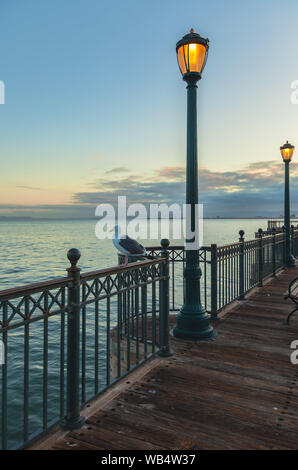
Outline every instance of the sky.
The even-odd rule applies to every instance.
[[[129,202],[184,202],[185,194],[186,127],[186,89],[177,65],[175,46],[177,41],[192,28],[211,41],[209,55],[198,89],[199,198],[204,205],[204,214],[209,217],[278,216],[283,212],[283,168],[279,148],[286,140],[298,145],[298,106],[291,102],[291,83],[298,79],[297,40],[298,0],[208,0],[113,0],[0,0],[0,79],[5,85],[5,104],[0,104],[0,157],[1,161],[0,216],[23,216],[62,218],[93,218],[95,206],[101,203],[115,203],[118,195],[126,195]],[[298,168],[294,160],[291,165],[292,212],[298,214]]]

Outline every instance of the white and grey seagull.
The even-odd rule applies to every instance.
[[[121,234],[121,231],[119,225],[117,225],[109,232],[114,232],[112,240],[114,245],[120,253],[125,254],[125,261],[124,266],[127,266],[128,262],[128,257],[145,257],[149,259],[156,259],[152,256],[147,254],[146,248],[134,239],[130,238],[127,234]]]

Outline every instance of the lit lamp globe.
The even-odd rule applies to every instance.
[[[284,145],[280,147],[281,154],[284,162],[290,162],[292,159],[295,147],[292,145],[287,141]]]
[[[190,33],[189,33],[182,38],[176,45],[176,49],[178,64],[182,75],[184,80],[188,82],[188,79],[195,78],[197,81],[201,79],[201,74],[205,66],[207,60],[209,45],[209,40],[202,37],[191,28]]]

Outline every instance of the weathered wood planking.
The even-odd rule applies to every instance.
[[[290,281],[297,273],[298,269],[293,268],[283,272],[264,286],[255,290],[246,301],[239,302],[214,325],[219,334],[216,340],[196,343],[171,340],[175,356],[166,360],[162,360],[134,383],[120,391],[118,395],[100,409],[93,404],[93,412],[88,418],[86,424],[81,430],[70,432],[43,448],[62,449],[121,449],[125,450],[148,449],[298,449],[298,367],[290,363],[290,343],[298,337],[298,314],[289,327],[282,324],[292,307],[291,303],[282,299]]]

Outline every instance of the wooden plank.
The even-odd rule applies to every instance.
[[[118,386],[117,391],[111,392],[90,404],[86,424],[81,430],[73,431],[43,443],[43,448],[54,449],[121,449],[125,450],[140,449],[296,449],[298,444],[298,369],[290,361],[290,342],[297,338],[298,319],[294,319],[290,327],[283,326],[283,322],[292,306],[283,299],[288,284],[297,272],[297,268],[281,272],[277,278],[267,280],[266,285],[251,292],[243,302],[238,301],[220,314],[220,320],[214,323],[219,336],[213,341],[196,343],[171,339],[171,345],[176,355],[168,359],[159,360],[154,367],[141,366],[142,371],[133,382],[130,378]],[[175,319],[171,318],[169,323],[174,324]]]
[[[121,393],[131,386],[135,382],[141,379],[145,375],[159,364],[165,360],[159,357],[155,357],[146,362],[142,367],[137,369],[128,376],[130,377],[125,377],[106,391],[105,393],[101,395],[96,399],[92,401],[84,407],[81,414],[87,418],[101,409]],[[55,425],[49,433],[41,438],[39,438],[32,442],[28,448],[34,450],[45,450],[50,448],[55,445],[55,443],[64,439],[68,432],[63,430],[59,425]]]

